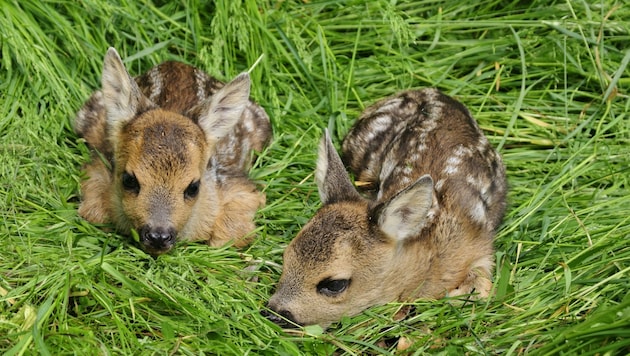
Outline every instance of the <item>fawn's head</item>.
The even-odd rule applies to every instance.
[[[191,109],[194,118],[161,109],[144,96],[133,78],[129,75],[116,51],[111,47],[105,56],[102,80],[102,89],[110,142],[113,148],[114,212],[124,229],[135,229],[139,235],[140,243],[151,254],[161,254],[171,249],[176,241],[177,235],[190,219],[198,199],[207,199],[205,183],[206,168],[217,141],[226,135],[238,121],[248,102],[250,80],[246,72],[241,74],[212,96],[207,98]]]
[[[361,197],[352,184],[339,157],[326,133],[320,144],[316,175],[316,179],[323,206],[284,251],[283,270],[277,290],[270,300],[268,306],[276,315],[267,314],[270,319],[284,325],[289,325],[283,319],[302,325],[319,324],[324,327],[346,315],[354,315],[371,306],[395,300],[400,293],[400,285],[405,277],[396,275],[399,270],[406,268],[400,258],[404,244],[419,234],[426,224],[426,218],[432,203],[433,185],[430,176],[423,176],[409,187],[385,202],[373,203]]]

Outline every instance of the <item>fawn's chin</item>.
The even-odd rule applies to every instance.
[[[147,242],[142,242],[141,240],[140,244],[142,249],[147,253],[154,257],[158,257],[160,255],[165,254],[169,252],[173,249],[175,245],[174,243],[165,245],[163,246],[156,246]]]
[[[144,251],[154,257],[158,257],[160,255],[165,254],[171,251],[173,247],[173,246],[167,248],[157,249],[144,246],[142,246]]]

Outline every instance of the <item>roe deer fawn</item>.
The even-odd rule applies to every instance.
[[[196,68],[179,62],[166,62],[135,78],[130,76],[116,50],[110,47],[105,56],[102,77],[102,89],[93,93],[76,115],[74,126],[78,135],[84,139],[92,152],[92,160],[83,167],[87,178],[82,184],[82,201],[78,213],[91,223],[113,223],[119,232],[129,234],[133,228],[137,231],[140,243],[147,252],[156,255],[169,251],[177,240],[202,240],[215,247],[233,241],[238,247],[247,244],[255,227],[253,220],[255,213],[265,202],[265,197],[247,177],[252,163],[252,150],[261,151],[270,139],[271,129],[269,119],[263,108],[249,100],[250,79],[248,73],[242,73],[226,85]]]
[[[336,152],[327,131],[320,144],[315,177],[323,206],[303,228],[285,250],[283,270],[275,293],[267,303],[271,312],[263,312],[271,320],[284,326],[318,324],[325,327],[345,316],[352,316],[371,306],[417,298],[438,298],[473,293],[475,297],[486,297],[490,293],[493,264],[493,237],[502,219],[506,204],[506,184],[505,171],[500,156],[492,147],[467,109],[460,103],[435,89],[425,89],[403,92],[380,101],[366,109],[345,138],[342,147],[343,161]],[[360,184],[361,195],[354,187],[344,167],[344,161]]]

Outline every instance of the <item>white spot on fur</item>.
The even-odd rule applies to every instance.
[[[396,167],[396,162],[392,160],[385,160],[381,168],[381,173],[378,179],[382,182],[386,180],[392,173]],[[382,190],[381,188],[380,191]]]
[[[155,102],[157,98],[161,93],[163,85],[162,74],[158,69],[158,67],[153,67],[148,73],[148,77],[151,83],[150,88],[151,88],[149,98],[151,101]]]
[[[372,123],[372,127],[371,127],[373,131],[377,131],[379,132],[384,131],[390,127],[391,125],[392,120],[390,116],[384,115],[380,116],[373,121]]]
[[[435,185],[435,190],[439,192],[441,191],[445,182],[445,180],[443,179],[441,179],[437,181]]]
[[[401,98],[395,98],[393,99],[388,101],[380,106],[375,112],[376,113],[382,113],[391,111],[393,109],[397,109],[401,102]]]
[[[444,102],[438,99],[438,90],[425,90],[425,94],[427,98],[426,100],[429,104],[429,118],[432,123],[435,123],[438,119],[443,118],[443,109],[445,105]]]
[[[474,220],[480,223],[485,223],[486,221],[486,210],[484,205],[481,201],[477,201],[472,207],[470,211],[470,215],[473,219]]]
[[[195,68],[194,71],[195,82],[197,90],[196,91],[197,98],[201,101],[205,99],[207,97],[207,93],[205,92],[205,88],[204,86],[207,79],[205,74],[201,71]]]
[[[455,151],[452,156],[448,157],[446,161],[446,165],[443,171],[444,174],[449,175],[455,174],[459,171],[459,167],[462,162],[464,158],[468,157],[471,153],[471,149],[467,147],[460,145]]]
[[[390,129],[392,123],[392,119],[389,115],[385,115],[375,118],[370,124],[370,129],[367,133],[365,139],[367,143],[375,139],[377,135],[386,130]]]
[[[470,175],[466,177],[466,182],[476,189],[474,190],[479,190],[480,185],[481,185],[479,180],[475,177]]]
[[[255,128],[254,122],[252,117],[250,116],[252,115],[248,115],[242,122],[243,122],[243,126],[247,132],[247,133],[251,133],[254,132]]]
[[[437,120],[440,116],[436,115],[432,115],[429,119],[424,122],[423,127],[422,125],[423,131],[421,137],[424,140],[428,134],[437,128]],[[439,115],[441,115],[441,109],[437,106],[434,106],[439,109],[436,111],[440,111]]]
[[[467,176],[466,180],[474,189],[475,190],[479,191],[482,197],[486,197],[490,186],[490,182],[482,180],[479,177]]]
[[[415,147],[417,152],[421,152],[427,150],[427,147],[425,143],[429,134],[437,128],[438,124],[437,119],[430,117],[424,122],[422,127],[419,130],[419,135],[417,139],[411,141],[409,144],[410,147]],[[413,154],[416,155],[418,154]]]
[[[449,175],[456,174],[458,171],[459,165],[462,161],[457,157],[452,156],[448,159],[447,160],[447,165],[444,170],[444,174]]]

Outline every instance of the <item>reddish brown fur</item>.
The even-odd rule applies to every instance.
[[[113,223],[120,232],[127,234],[132,229],[138,230],[144,248],[155,254],[167,252],[176,240],[203,240],[214,247],[233,241],[238,247],[247,244],[255,227],[253,220],[256,210],[265,203],[265,197],[247,177],[251,162],[251,150],[263,150],[271,135],[269,120],[263,109],[247,99],[249,91],[249,77],[243,74],[227,85],[186,64],[175,62],[166,62],[133,79],[127,73],[115,50],[111,49],[105,58],[102,90],[95,92],[79,111],[75,120],[75,129],[93,151],[92,161],[84,167],[88,179],[82,183],[83,200],[78,213],[92,223]],[[125,174],[133,176],[139,185],[138,190],[125,188],[123,182]],[[198,190],[194,189],[195,182],[199,182]]]
[[[434,89],[404,92],[383,100],[366,109],[343,142],[343,157],[355,176],[367,190],[370,199],[365,199],[354,189],[332,144],[327,136],[321,142],[316,175],[323,206],[285,250],[283,272],[276,292],[269,301],[269,308],[284,318],[299,324],[318,324],[326,326],[346,315],[354,315],[368,307],[393,301],[420,298],[438,298],[473,293],[478,297],[487,297],[490,291],[493,260],[493,236],[500,223],[505,207],[506,186],[504,169],[500,157],[490,145],[467,110],[459,103]],[[282,318],[272,315],[271,320],[282,323]]]

